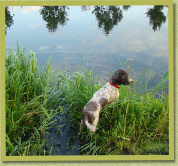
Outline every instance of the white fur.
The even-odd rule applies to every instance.
[[[91,99],[90,101],[94,101],[98,103],[99,103],[99,100],[103,97],[107,99],[108,99],[108,101],[109,103],[114,101],[115,99],[119,98],[119,89],[113,86],[112,86],[108,81],[105,85],[96,92],[95,93]],[[102,109],[101,107],[99,111]]]
[[[94,94],[90,101],[93,101],[97,103],[98,104],[97,109],[98,110],[92,111],[85,111],[90,113],[88,114],[94,114],[92,115],[96,118],[95,119],[91,125],[88,121],[85,121],[85,123],[87,127],[91,132],[95,132],[97,129],[96,127],[98,123],[99,119],[99,113],[102,109],[102,105],[101,107],[99,100],[102,98],[104,98],[108,99],[108,103],[112,102],[116,99],[119,98],[119,89],[113,86],[108,82],[109,83],[107,83]],[[85,107],[84,108],[85,110]]]
[[[94,126],[89,123],[87,122],[89,121],[85,121],[85,123],[87,127],[90,131],[94,133],[96,130],[97,129],[96,126]]]

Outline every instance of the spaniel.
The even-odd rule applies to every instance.
[[[84,108],[82,114],[80,128],[80,132],[79,130],[78,136],[80,136],[82,128],[84,125],[85,124],[90,131],[90,132],[87,137],[86,141],[88,141],[92,132],[93,134],[97,129],[96,125],[97,126],[99,119],[99,114],[102,109],[109,103],[114,101],[114,100],[119,98],[120,95],[119,90],[119,85],[128,85],[133,81],[131,80],[133,79],[129,78],[129,74],[124,70],[122,69],[120,69],[112,75],[110,82],[108,82],[96,92],[95,92],[93,96]]]

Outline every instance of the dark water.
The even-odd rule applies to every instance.
[[[84,6],[70,6],[66,7],[56,6],[45,6],[41,7],[37,6],[11,6],[6,8],[5,12],[6,16],[6,36],[5,40],[6,48],[16,48],[18,42],[19,46],[29,49],[36,53],[38,65],[44,66],[51,55],[52,70],[56,70],[60,65],[60,70],[75,71],[81,67],[88,66],[88,68],[93,70],[98,81],[105,82],[109,80],[109,71],[115,71],[122,67],[127,68],[125,62],[129,59],[133,59],[131,66],[132,72],[130,73],[134,80],[139,80],[145,68],[149,63],[149,71],[154,73],[149,85],[152,86],[159,82],[168,70],[168,6]],[[53,145],[52,155],[76,155],[80,154],[80,143],[76,137],[77,133],[72,129],[68,119],[68,113],[54,117],[57,121],[56,126],[63,125],[64,127],[48,129],[48,139],[47,146],[49,150]]]
[[[51,121],[55,120],[53,127],[46,130],[47,134],[45,134],[45,138],[49,138],[48,139],[46,146],[46,147],[49,151],[51,148],[52,147],[51,153],[49,154],[54,155],[80,155],[80,143],[77,137],[77,133],[76,129],[73,129],[70,124],[68,120],[68,118],[69,114],[65,113],[61,114],[60,114],[51,119]],[[65,109],[65,106],[62,107]]]

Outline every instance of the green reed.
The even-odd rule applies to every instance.
[[[158,84],[147,90],[147,86],[150,80],[151,76],[149,76],[145,84],[141,87],[143,78],[149,66],[147,66],[136,88],[129,86],[120,85],[120,99],[115,101],[104,108],[100,113],[100,119],[98,125],[99,130],[93,134],[89,143],[85,143],[85,139],[88,132],[86,126],[83,128],[80,140],[82,144],[81,151],[84,154],[90,155],[105,154],[155,154],[168,154],[169,126],[169,116],[168,97],[164,94],[159,95],[159,97],[155,98],[155,91],[166,88],[165,84],[168,80],[168,72]],[[70,109],[70,118],[71,124],[76,127],[76,131],[80,129],[79,125],[83,109],[92,96],[101,86],[94,78],[94,73],[85,68],[84,71],[78,72],[71,74],[63,74],[60,80],[63,97],[63,101],[65,101]],[[151,147],[153,148],[146,148]]]
[[[55,116],[59,107],[57,106],[58,98],[57,92],[53,93],[50,92],[55,90],[55,86],[51,86],[56,74],[51,72],[50,58],[45,67],[41,68],[37,67],[37,60],[34,53],[25,49],[19,49],[17,44],[17,52],[9,49],[6,55],[5,66],[5,72],[6,94],[6,155],[32,155],[49,154],[48,150],[43,150],[47,139],[44,139],[45,129],[49,127],[54,122],[50,122],[50,119]]]

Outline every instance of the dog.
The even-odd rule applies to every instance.
[[[108,82],[96,92],[94,94],[90,101],[87,104],[84,108],[82,114],[80,126],[80,130],[78,134],[78,138],[80,136],[83,125],[84,126],[85,124],[90,131],[90,132],[87,136],[86,141],[88,142],[92,133],[94,133],[97,129],[96,125],[97,126],[99,119],[99,114],[102,109],[111,102],[112,102],[116,99],[118,99],[120,95],[119,90],[119,85],[128,85],[132,83],[132,78],[129,78],[129,74],[123,69],[119,69],[119,70],[115,72],[112,76],[110,80],[110,82]]]

